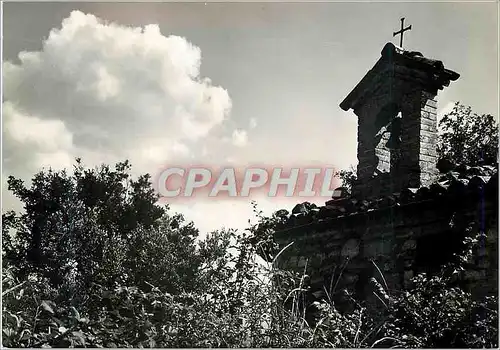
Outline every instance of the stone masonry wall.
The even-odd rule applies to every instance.
[[[437,159],[436,147],[437,141],[437,117],[436,113],[437,103],[433,95],[418,89],[405,94],[402,105],[403,114],[402,127],[402,162],[399,176],[408,175],[401,180],[406,182],[408,187],[413,187],[428,186],[436,179],[437,171],[436,167]]]
[[[336,297],[341,306],[345,290],[361,299],[365,299],[371,295],[370,277],[374,277],[380,280],[381,271],[391,290],[400,290],[408,287],[411,279],[415,274],[422,272],[434,272],[443,264],[451,260],[454,253],[460,250],[465,225],[475,221],[474,229],[482,230],[487,233],[483,249],[474,253],[474,258],[464,276],[473,294],[482,295],[498,291],[498,206],[493,202],[452,203],[447,199],[442,198],[435,200],[428,200],[407,205],[391,207],[366,213],[340,217],[330,221],[313,223],[309,225],[291,229],[277,237],[277,242],[284,246],[293,240],[293,245],[282,254],[280,262],[283,267],[301,272],[305,270],[310,277],[311,291],[318,298],[324,297],[324,289]],[[456,226],[449,226],[453,221]]]
[[[357,173],[358,183],[353,190],[357,196],[377,196],[394,192],[402,188],[426,186],[435,180],[437,173],[436,167],[437,159],[436,149],[437,137],[437,122],[435,94],[426,91],[423,86],[389,76],[385,78],[385,82],[372,92],[355,111],[358,116],[358,166]],[[402,116],[400,130],[401,141],[399,151],[399,162],[395,163],[392,156],[393,152],[387,145],[390,133],[396,130],[386,130],[388,122],[396,116],[399,111]]]

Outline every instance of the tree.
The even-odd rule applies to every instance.
[[[276,324],[276,316],[271,316],[270,325],[263,328],[262,322],[270,313],[282,315],[278,302],[290,291],[286,289],[278,293],[274,286],[263,282],[262,266],[255,263],[255,250],[245,237],[240,237],[233,231],[215,231],[197,243],[198,232],[192,223],[186,223],[181,215],[168,213],[168,207],[158,206],[147,176],[130,179],[128,162],[117,164],[114,169],[105,165],[95,169],[85,169],[79,160],[72,175],[65,172],[42,171],[34,176],[30,188],[14,176],[8,179],[9,188],[24,204],[25,211],[21,214],[10,212],[3,214],[2,234],[4,239],[3,250],[3,345],[9,347],[68,347],[79,346],[102,347],[209,347],[281,344],[286,340],[275,330],[295,327],[285,316]],[[228,253],[231,246],[235,253]],[[291,330],[285,334],[297,333]]]
[[[114,170],[105,165],[95,169],[85,169],[78,159],[72,176],[64,172],[42,171],[34,176],[31,187],[27,188],[21,180],[9,176],[8,182],[9,188],[24,204],[25,212],[21,215],[11,212],[3,214],[3,248],[4,266],[10,266],[15,278],[22,280],[34,274],[46,279],[52,288],[65,289],[75,302],[88,299],[87,292],[94,283],[110,288],[115,287],[117,283],[142,287],[153,283],[166,292],[174,293],[184,290],[194,290],[200,283],[197,273],[205,261],[212,261],[220,246],[214,245],[204,250],[197,249],[196,240],[199,233],[192,223],[186,223],[180,214],[168,214],[168,208],[157,205],[157,197],[150,185],[149,177],[145,175],[133,180],[129,175],[130,165],[126,162],[117,164]]]
[[[5,347],[36,347],[44,344],[67,347],[73,344],[81,345],[81,337],[88,343],[101,346],[107,343],[124,346],[144,345],[142,338],[134,338],[137,331],[150,340],[143,322],[154,324],[145,313],[156,301],[165,303],[169,311],[163,316],[156,315],[157,328],[167,321],[163,318],[185,307],[185,293],[201,294],[215,289],[218,294],[222,281],[226,281],[231,272],[227,270],[229,259],[227,251],[232,235],[225,231],[216,231],[197,243],[199,232],[192,223],[186,223],[182,215],[169,213],[168,206],[159,206],[147,175],[131,179],[129,162],[117,163],[114,169],[106,165],[93,169],[86,169],[78,159],[71,175],[66,172],[42,171],[34,176],[30,188],[14,176],[8,179],[8,187],[24,204],[24,213],[7,212],[2,215],[3,257],[4,323],[9,331],[4,332]],[[178,295],[182,301],[172,303],[169,295]],[[116,323],[123,327],[123,335],[116,332]],[[132,301],[132,295],[140,299],[135,305]]]
[[[440,158],[448,160],[455,164],[463,164],[471,166],[490,164],[496,164],[498,156],[498,124],[493,116],[489,114],[479,115],[473,112],[470,106],[465,106],[457,102],[452,111],[444,116],[439,122],[440,132],[437,150]]]

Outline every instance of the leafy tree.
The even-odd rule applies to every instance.
[[[252,227],[249,234],[240,235],[233,231],[215,231],[197,243],[198,232],[191,223],[185,223],[182,216],[168,214],[168,209],[156,206],[156,197],[149,187],[147,177],[130,179],[128,163],[118,163],[114,170],[106,166],[87,171],[78,161],[74,173],[43,171],[34,176],[31,188],[13,177],[9,178],[9,188],[25,203],[25,212],[19,215],[11,211],[3,215],[3,328],[3,345],[9,347],[228,347],[306,346],[313,343],[314,335],[303,319],[302,311],[283,308],[283,301],[290,300],[295,304],[303,292],[300,276],[278,270],[272,265],[257,263],[256,258],[257,247],[251,242],[255,232]],[[259,227],[273,228],[273,221],[284,215],[276,215],[271,221],[261,216]],[[279,284],[269,283],[279,275]]]
[[[31,187],[27,188],[21,180],[9,177],[9,188],[24,204],[25,212],[19,216],[12,212],[3,214],[4,263],[11,267],[15,278],[22,280],[33,274],[46,278],[51,287],[66,291],[75,303],[88,298],[86,291],[96,284],[109,288],[122,284],[144,287],[152,283],[171,293],[197,288],[197,271],[205,261],[210,261],[219,247],[215,245],[201,250],[197,249],[195,241],[199,233],[192,223],[185,223],[182,215],[168,215],[168,207],[157,206],[157,197],[150,185],[149,176],[142,176],[132,180],[129,175],[130,165],[126,162],[117,164],[114,170],[107,165],[89,171],[78,161],[72,175],[63,172],[43,171],[34,176]]]
[[[149,185],[147,176],[141,177],[136,180],[131,180],[127,173],[129,166],[127,162],[118,164],[113,172],[107,165],[94,170],[85,170],[78,160],[73,176],[64,172],[43,171],[34,176],[31,188],[27,188],[21,180],[12,177],[8,178],[8,187],[24,204],[25,213],[12,219],[8,223],[16,223],[12,246],[6,247],[6,253],[12,264],[18,264],[18,273],[38,272],[48,278],[54,287],[59,286],[71,275],[85,286],[91,281],[108,282],[99,279],[99,274],[109,268],[106,264],[115,260],[108,248],[120,245],[123,240],[133,239],[133,232],[140,227],[149,228],[157,225],[164,212],[162,208],[154,206],[155,196]],[[133,253],[130,246],[129,256]]]
[[[492,115],[488,114],[479,115],[473,112],[470,106],[465,106],[457,102],[451,112],[447,114],[440,120],[439,125],[441,130],[437,150],[440,158],[446,159],[456,164],[465,164],[471,166],[486,164],[493,164],[497,162],[498,154],[498,124]]]
[[[34,176],[30,188],[14,176],[8,179],[9,188],[24,204],[24,213],[3,213],[3,303],[4,345],[10,347],[110,346],[115,347],[146,346],[175,347],[240,346],[244,344],[280,344],[284,339],[277,336],[262,338],[261,333],[285,327],[289,319],[280,317],[281,326],[267,313],[278,305],[270,296],[270,287],[278,295],[274,286],[262,280],[265,276],[261,265],[255,263],[255,250],[248,242],[248,238],[239,236],[233,231],[215,231],[197,243],[199,233],[192,223],[186,223],[181,215],[168,213],[168,207],[160,207],[146,175],[133,179],[129,176],[130,165],[126,162],[117,164],[114,169],[106,165],[93,169],[85,169],[78,159],[72,174],[66,172],[42,171]],[[271,326],[262,329],[262,318],[269,317]],[[275,308],[274,314],[282,315],[284,311]]]

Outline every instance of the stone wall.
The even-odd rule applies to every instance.
[[[281,229],[274,237],[281,247],[294,242],[280,257],[281,266],[301,272],[305,269],[310,277],[311,291],[319,299],[325,289],[338,296],[345,290],[362,299],[371,294],[370,277],[380,279],[382,273],[391,290],[400,290],[408,287],[412,277],[419,272],[436,272],[443,264],[452,260],[453,254],[460,251],[467,225],[473,223],[472,230],[487,234],[481,250],[474,252],[474,260],[469,262],[469,268],[463,275],[472,293],[479,295],[497,293],[498,276],[498,177],[476,177],[470,180],[458,179],[445,187],[432,186],[418,191],[409,190],[400,194],[398,198],[391,197],[383,198],[378,208],[350,213],[349,205],[360,206],[363,201],[346,199],[336,207],[335,201],[330,202],[327,206],[319,208],[312,207],[309,212],[291,216],[289,227]],[[412,200],[406,199],[407,195],[414,195]]]
[[[437,115],[436,113],[437,103],[433,94],[417,89],[416,91],[408,92],[403,100],[402,111],[403,109],[402,130],[402,164],[398,170],[400,174],[396,174],[396,176],[403,176],[407,174],[408,178],[402,180],[406,183],[408,187],[414,187],[427,186],[436,180],[437,172],[436,166],[437,162],[437,154],[436,150],[437,138]]]
[[[375,197],[396,192],[407,187],[429,186],[436,179],[437,173],[436,169],[437,157],[436,151],[437,131],[436,98],[438,91],[459,78],[459,74],[444,68],[443,62],[423,57],[421,53],[405,51],[389,43],[382,50],[380,59],[349,94],[340,105],[345,111],[352,109],[358,118],[358,147],[357,152],[358,160],[357,175],[358,181],[354,186],[354,194],[359,198]]]
[[[437,158],[436,148],[437,140],[437,117],[436,113],[437,103],[433,95],[419,88],[408,90],[403,86],[399,86],[399,91],[403,91],[402,95],[395,100],[393,89],[381,89],[375,96],[371,96],[356,112],[358,116],[358,164],[357,173],[358,183],[354,189],[356,195],[366,197],[376,196],[391,193],[405,187],[416,187],[427,186],[436,180],[437,172],[436,168]],[[392,122],[400,114],[400,124],[396,128]],[[391,139],[398,138],[399,142],[395,144]],[[398,87],[397,83],[394,88]]]
[[[471,291],[478,295],[489,293],[497,294],[498,272],[498,165],[470,168],[465,166],[445,174],[438,174],[436,149],[437,131],[436,98],[438,91],[459,78],[460,74],[444,68],[442,61],[427,58],[418,52],[408,52],[389,43],[382,48],[381,57],[339,106],[346,111],[352,109],[358,118],[358,155],[357,180],[351,197],[332,200],[320,208],[304,204],[297,206],[288,220],[275,234],[274,239],[282,247],[294,242],[280,257],[279,261],[283,267],[306,272],[310,277],[311,293],[318,298],[326,291],[342,302],[344,290],[362,299],[371,297],[371,278],[385,279],[391,291],[406,289],[415,273],[435,272],[444,264],[451,261],[460,250],[467,229],[485,233],[481,248],[474,255],[462,277]]]

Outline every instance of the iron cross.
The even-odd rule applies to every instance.
[[[393,33],[393,37],[399,34],[401,35],[400,40],[400,47],[403,47],[403,35],[405,31],[410,30],[411,30],[412,26],[410,25],[406,28],[404,28],[404,22],[405,18],[401,18],[401,30],[398,31]]]

